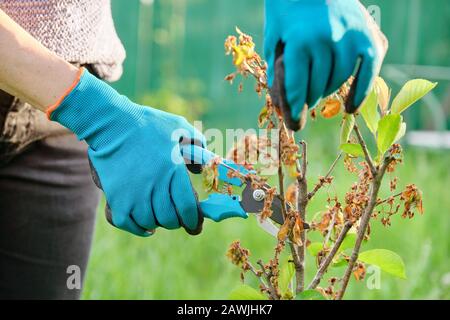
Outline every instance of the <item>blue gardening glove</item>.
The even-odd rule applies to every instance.
[[[181,155],[179,142],[182,137],[204,142],[204,137],[182,117],[133,103],[126,97],[118,93],[111,87],[84,70],[79,81],[62,102],[50,115],[50,119],[60,123],[75,133],[80,140],[84,139],[89,145],[88,155],[97,174],[111,210],[112,223],[119,228],[140,236],[149,236],[158,225],[168,229],[183,227],[192,235],[200,232],[203,220],[190,180],[186,167]]]
[[[387,49],[387,40],[365,8],[356,0],[265,0],[265,39],[264,43],[265,57],[268,63],[268,82],[275,104],[281,107],[288,126],[294,130],[300,129],[300,120],[305,104],[309,107],[314,107],[322,97],[325,97],[337,90],[353,74],[359,61],[361,62],[352,103],[347,108],[347,112],[355,112],[366,96],[378,72]]]

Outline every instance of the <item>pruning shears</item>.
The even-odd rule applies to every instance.
[[[269,219],[261,219],[260,215],[264,207],[265,199],[270,186],[265,184],[260,188],[254,189],[249,179],[245,179],[245,177],[255,172],[247,169],[242,165],[237,164],[232,161],[227,159],[220,158],[217,165],[218,173],[218,179],[226,186],[233,186],[242,188],[241,194],[217,193],[213,193],[209,194],[207,199],[200,201],[200,208],[204,216],[215,221],[220,221],[229,217],[241,217],[246,218],[249,213],[254,214],[259,225],[263,230],[276,237],[280,228],[276,225],[282,225],[284,221],[282,205],[282,201],[278,195],[274,196],[271,207],[272,213]],[[206,164],[214,159],[217,159],[217,155],[206,149],[200,147],[194,144],[186,144],[181,146],[181,152],[187,166],[188,170],[194,173],[199,173],[202,169],[202,164]],[[304,223],[304,229],[310,228],[308,224]]]

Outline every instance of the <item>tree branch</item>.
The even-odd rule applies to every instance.
[[[299,175],[297,179],[298,185],[298,209],[300,217],[304,223],[306,219],[306,208],[308,203],[307,182],[307,145],[305,141],[301,141],[300,144],[302,147],[302,154],[301,175]],[[304,228],[300,233],[301,245],[297,247],[297,251],[299,263],[298,267],[297,278],[298,279],[296,291],[298,293],[304,290],[305,259],[306,237],[306,232]]]
[[[294,267],[295,267],[296,285],[296,292],[298,293],[299,291],[298,286],[302,281],[302,277],[303,271],[302,267],[303,265],[298,253],[298,246],[294,244],[291,242],[289,242],[290,249],[293,257]]]
[[[287,215],[284,186],[284,180],[283,165],[280,157],[281,155],[281,134],[279,134],[278,149],[278,170],[279,190],[279,195],[282,206],[282,212],[283,220],[285,220]],[[283,130],[283,127],[282,129],[279,130]]]
[[[306,141],[301,141],[300,144],[302,147],[302,172],[301,170],[303,180],[306,180],[307,166],[308,163],[307,158],[307,145]]]
[[[324,183],[331,175],[331,174],[336,166],[341,157],[343,153],[341,151],[333,162],[327,173],[324,177],[320,178],[318,183],[317,183],[312,191],[308,193],[308,199],[310,199],[323,187]]]
[[[314,277],[311,283],[309,284],[308,289],[315,289],[319,284],[324,275],[336,254],[337,254],[338,250],[346,236],[348,232],[352,227],[352,223],[348,220],[344,225],[340,233],[331,250],[321,264]]]
[[[267,283],[267,287],[269,291],[270,297],[274,300],[278,300],[279,298],[277,291],[273,285],[271,281],[271,275],[266,272],[264,264],[262,261],[263,260],[258,260],[257,263],[261,268],[261,270],[266,279]]]
[[[333,209],[332,212],[333,212],[331,221],[330,222],[328,229],[326,230],[326,234],[323,241],[323,248],[325,248],[331,236],[331,234],[336,222],[336,216],[339,212],[339,210]]]
[[[388,198],[383,200],[377,201],[376,206],[383,204],[387,202],[392,198],[395,198],[400,196],[404,193],[402,192],[400,192],[396,194],[391,196],[391,197]]]
[[[342,286],[336,298],[337,300],[341,300],[344,295],[355,264],[359,255],[360,248],[366,232],[373,211],[377,203],[377,198],[381,183],[387,167],[393,159],[390,157],[386,157],[383,162],[381,167],[374,176],[371,186],[369,201],[367,206],[362,216],[360,221],[359,228],[356,241],[346,270],[342,282]]]
[[[366,161],[368,164],[373,177],[377,174],[377,171],[370,154],[367,146],[364,139],[363,138],[359,129],[358,124],[357,126],[356,122],[353,129],[357,137],[358,141],[362,148],[365,156]]]
[[[248,265],[250,270],[259,280],[264,289],[268,289],[268,287],[266,283],[264,281],[261,274],[259,274],[255,267],[249,262],[247,262]]]

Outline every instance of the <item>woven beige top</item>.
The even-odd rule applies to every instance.
[[[54,52],[67,61],[82,64],[92,64],[96,72],[104,79],[110,81],[118,80],[122,73],[122,64],[125,58],[125,51],[115,30],[112,18],[110,0],[0,0],[0,8],[46,47]]]

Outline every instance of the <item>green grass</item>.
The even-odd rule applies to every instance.
[[[83,299],[226,299],[233,288],[240,284],[239,269],[229,263],[225,256],[229,244],[236,239],[240,239],[243,245],[250,249],[253,258],[270,258],[276,240],[258,228],[254,217],[244,220],[234,219],[220,223],[206,221],[202,235],[191,237],[181,230],[174,231],[158,230],[154,236],[143,239],[128,234],[110,226],[103,217],[103,204],[99,211],[94,242],[83,295]],[[372,222],[371,241],[363,245],[363,250],[374,248],[385,248],[396,252],[405,260],[407,279],[403,281],[382,272],[380,290],[368,290],[365,282],[356,282],[352,278],[346,298],[361,299],[450,299],[450,242],[448,234],[450,230],[449,220],[450,202],[450,152],[439,152],[408,148],[405,152],[405,163],[398,168],[397,175],[400,179],[399,188],[409,183],[415,183],[423,190],[425,215],[418,214],[411,220],[394,216],[391,227],[385,228],[377,221]],[[321,121],[311,122],[303,134],[309,136],[309,176],[311,186],[319,174],[324,174],[333,158],[339,138],[333,134],[339,123],[339,119],[329,121],[330,125]],[[344,194],[354,177],[344,170],[341,163],[337,168],[335,189],[340,196]],[[307,209],[309,217],[322,210],[326,193],[321,191]],[[308,256],[307,263],[308,267],[307,282],[313,277],[315,260]],[[250,273],[247,277],[250,285],[256,284]],[[387,180],[381,194],[387,194]],[[342,274],[343,270],[333,270]]]
[[[134,237],[109,226],[100,211],[83,297],[87,299],[216,299],[227,298],[229,292],[239,284],[239,270],[227,261],[225,254],[228,244],[239,238],[245,246],[251,249],[253,257],[270,257],[275,240],[258,228],[253,217],[247,220],[231,220],[220,223],[206,222],[202,235],[192,237],[181,231],[158,230],[155,236],[145,239]],[[364,248],[386,248],[396,252],[402,256],[406,264],[408,280],[401,280],[382,273],[381,290],[368,290],[363,282],[357,283],[352,279],[347,298],[362,299],[449,299],[450,250],[449,245],[449,215],[450,201],[449,190],[450,174],[449,170],[450,154],[410,150],[406,154],[406,164],[400,167],[398,174],[402,185],[409,182],[415,182],[423,190],[425,212],[423,216],[418,215],[412,220],[404,220],[398,216],[394,218],[392,227],[388,228],[383,227],[377,222],[372,223],[372,239]],[[322,210],[320,197],[310,207],[309,214]],[[340,169],[337,179],[345,179],[347,184],[352,179]],[[311,176],[316,176],[320,170],[313,164]],[[341,194],[346,191],[344,187],[336,191]],[[314,262],[311,258],[306,263],[311,266]],[[309,271],[308,280],[313,275]]]

